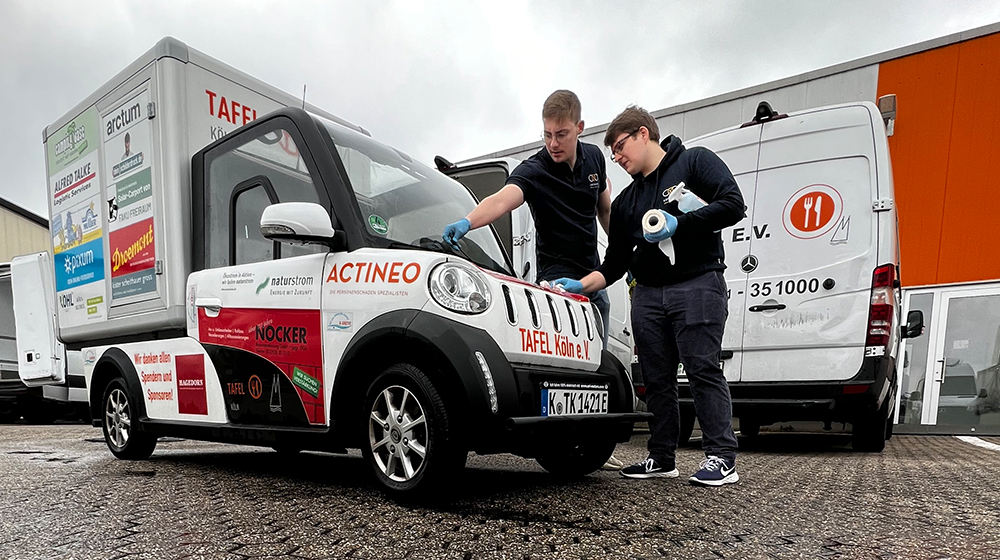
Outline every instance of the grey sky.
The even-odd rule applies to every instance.
[[[637,103],[653,111],[1000,21],[1000,3],[994,1],[699,1],[602,2],[587,0],[532,2],[415,1],[383,2],[133,1],[66,1],[2,0],[0,8],[0,103],[5,131],[0,139],[1,197],[46,216],[46,180],[40,132],[167,34],[296,96],[306,83],[308,101],[370,130],[375,137],[429,164],[436,153],[458,160],[538,140],[541,128],[540,106],[548,92],[565,87],[580,95],[587,125],[606,123],[627,104]]]

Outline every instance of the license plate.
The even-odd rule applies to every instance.
[[[608,390],[549,388],[543,388],[541,392],[541,416],[545,417],[571,415],[593,415],[606,414],[608,410]]]

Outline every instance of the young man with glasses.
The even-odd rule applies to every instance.
[[[602,150],[597,146],[581,142],[577,139],[584,129],[579,98],[569,90],[556,90],[545,100],[542,111],[544,147],[516,167],[501,190],[485,199],[463,219],[447,226],[443,233],[444,241],[454,246],[470,230],[489,225],[500,217],[527,202],[531,211],[536,231],[536,282],[551,281],[561,277],[580,278],[599,266],[597,231],[597,221],[607,233],[611,208],[610,190]],[[602,338],[606,346],[609,326],[610,301],[603,287],[585,293],[601,313],[603,323]],[[605,468],[618,468],[622,464],[612,456]]]
[[[631,105],[610,123],[604,143],[612,148],[612,157],[634,180],[616,199],[611,209],[609,243],[603,264],[580,280],[565,278],[554,282],[571,292],[595,291],[617,280],[630,271],[636,279],[630,315],[646,388],[646,406],[652,414],[647,460],[622,469],[621,475],[632,478],[673,478],[679,475],[674,462],[680,427],[677,378],[678,363],[684,364],[702,434],[706,458],[689,482],[716,487],[737,482],[736,461],[737,440],[731,426],[732,409],[729,389],[720,365],[721,344],[728,308],[723,247],[720,231],[739,222],[745,215],[744,201],[732,173],[718,156],[704,147],[686,149],[678,138],[670,135],[659,144],[659,130],[651,114]],[[666,199],[681,182],[707,204],[686,214],[678,209],[677,202]],[[642,218],[651,208],[663,212],[664,226],[657,234],[643,233]],[[670,260],[657,244],[671,237],[675,256]]]

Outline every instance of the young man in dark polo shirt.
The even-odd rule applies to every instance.
[[[556,90],[546,99],[542,110],[544,147],[516,167],[501,190],[485,199],[465,218],[447,226],[443,234],[444,241],[453,245],[471,230],[491,224],[500,217],[527,202],[533,217],[536,233],[536,282],[551,281],[561,277],[580,278],[599,266],[597,231],[597,221],[607,233],[611,206],[610,189],[602,150],[597,146],[581,142],[577,139],[584,129],[579,98],[569,90]],[[609,324],[610,301],[603,287],[585,293],[599,310],[603,321],[602,339],[606,347]],[[612,456],[604,467],[617,468],[622,464]]]
[[[580,142],[577,138],[584,128],[579,100],[575,94],[566,90],[558,90],[550,95],[543,104],[544,147],[516,167],[501,190],[485,199],[465,218],[446,227],[443,234],[444,240],[453,245],[472,229],[488,225],[527,201],[534,220],[536,232],[536,281],[552,281],[561,277],[580,278],[599,266],[597,234],[597,221],[607,233],[611,204],[603,152],[597,146]],[[586,294],[600,311],[603,319],[605,344],[609,322],[610,301],[604,289],[599,289]]]
[[[659,143],[659,130],[653,117],[643,109],[631,106],[611,121],[604,140],[612,150],[612,156],[634,179],[614,202],[610,220],[609,244],[603,265],[579,281],[567,278],[555,281],[572,292],[594,291],[614,282],[630,270],[636,281],[632,303],[632,324],[646,388],[646,405],[654,417],[649,423],[648,459],[621,470],[621,475],[632,478],[672,478],[680,475],[674,464],[679,428],[677,375],[678,363],[683,363],[690,384],[706,457],[689,482],[716,487],[740,480],[735,465],[737,442],[731,426],[731,396],[720,365],[721,344],[728,308],[723,247],[720,230],[738,223],[745,215],[744,201],[732,173],[718,156],[706,148],[686,149],[674,135]],[[680,182],[707,204],[686,214],[679,210],[677,202],[666,200]],[[663,212],[664,228],[657,234],[644,233],[641,225],[644,214],[653,208]],[[667,238],[673,239],[674,259],[669,259],[657,244]]]

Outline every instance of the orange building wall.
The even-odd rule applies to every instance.
[[[897,94],[897,111],[893,135],[889,138],[900,232],[901,279],[904,286],[912,286],[1000,279],[1000,162],[1000,33],[880,63],[877,95]]]

